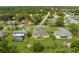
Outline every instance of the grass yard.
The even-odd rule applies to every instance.
[[[30,53],[32,52],[32,48],[27,48],[27,44],[30,43],[33,45],[34,43],[39,42],[45,46],[45,48],[43,52],[45,53],[49,52],[53,53],[51,52],[55,52],[55,49],[62,49],[63,42],[69,42],[71,40],[56,40],[58,39],[54,40],[53,40],[52,36],[51,38],[43,38],[45,39],[41,38],[43,39],[39,38],[42,40],[35,39],[31,37],[32,38],[26,38],[21,42],[14,42],[12,41],[13,37],[12,34],[9,34],[8,37],[4,38],[9,42],[9,45],[16,46],[17,46],[18,51],[21,53],[27,53],[25,52]],[[53,49],[52,45],[53,47],[54,43],[58,46],[54,49]]]
[[[40,42],[41,44],[44,45],[45,49],[43,50],[44,53],[50,52],[50,53],[55,52],[56,50],[58,51],[58,50],[61,50],[64,49],[63,45],[64,45],[64,42],[68,43],[68,42],[71,42],[77,38],[78,39],[77,37],[74,37],[74,39],[68,40],[65,39],[63,40],[63,39],[56,39],[54,38],[54,34],[53,33],[54,31],[58,30],[56,27],[52,27],[52,28],[50,28],[50,30],[49,29],[46,29],[49,32],[50,35],[52,35],[52,37],[49,37],[49,38],[39,38],[39,39],[36,39],[31,37],[26,37],[22,42],[13,42],[13,36],[12,36],[12,33],[11,33],[5,38],[9,42],[9,45],[12,45],[12,46],[17,46],[18,51],[21,53],[26,53],[27,52],[27,53],[32,53],[32,48],[31,47],[30,48],[27,48],[27,44],[30,43],[33,46],[34,43],[36,43],[36,42]],[[54,29],[52,30],[52,29]],[[33,29],[32,29],[33,30]],[[52,33],[51,33],[52,32]],[[40,40],[39,40],[40,39]]]
[[[33,47],[33,45],[34,43],[39,42],[43,45],[44,45],[45,50],[44,48],[43,53],[48,53],[48,52],[52,53],[53,51],[53,53],[58,52],[64,50],[64,41],[66,43],[67,43],[71,42],[75,40],[79,39],[79,37],[77,36],[73,36],[73,39],[68,40],[64,39],[65,40],[61,39],[56,39],[53,33],[55,33],[53,32],[58,30],[58,28],[56,27],[52,27],[48,28],[45,28],[46,31],[48,31],[50,37],[48,38],[41,38],[37,39],[30,37],[23,38],[25,39],[21,42],[13,42],[13,38],[12,34],[13,30],[5,39],[9,42],[9,45],[16,46],[17,46],[18,51],[21,53],[32,53],[32,47],[28,48],[27,45],[28,44],[30,43]],[[30,30],[31,34],[33,30],[33,29],[32,27]],[[68,50],[70,48],[66,48],[65,50]],[[20,29],[19,28],[19,30],[20,30]],[[40,39],[40,40],[39,41],[39,39]]]

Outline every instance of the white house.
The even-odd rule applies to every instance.
[[[65,25],[72,24],[78,24],[79,22],[75,19],[74,15],[66,14],[65,14],[64,18],[65,20],[64,21]]]
[[[24,30],[20,31],[14,31],[13,33],[14,39],[12,40],[17,41],[22,41],[24,37],[27,32]]]
[[[56,22],[59,18],[61,16],[59,16],[56,14],[53,15],[53,20],[51,21]]]
[[[7,21],[7,24],[16,24],[17,23],[16,20],[12,20],[14,21]]]
[[[72,36],[71,32],[66,29],[62,28],[59,28],[59,31],[55,31],[54,34],[55,35],[57,39],[71,39],[72,37]]]
[[[15,31],[13,32],[13,36],[24,36],[27,32],[24,30],[20,30],[22,31]]]

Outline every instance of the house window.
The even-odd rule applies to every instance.
[[[61,36],[61,38],[67,38],[67,36]]]

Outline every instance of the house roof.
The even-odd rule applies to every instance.
[[[16,22],[16,20],[12,20],[14,21],[7,21],[7,24],[15,24]]]
[[[33,31],[33,35],[32,36],[42,37],[47,36],[48,36],[48,33],[44,30],[38,29]]]
[[[13,32],[13,36],[23,36],[28,32],[24,30],[20,31],[15,31]]]
[[[22,20],[21,23],[26,24],[31,24],[33,22],[30,20]]]
[[[75,17],[68,14],[66,15],[65,16],[66,19],[64,20],[69,23],[78,23],[78,22],[75,18]]]
[[[65,14],[66,19],[67,18],[71,18],[71,15],[67,14]]]
[[[60,17],[57,15],[52,15],[55,17],[52,18],[56,20]]]
[[[4,31],[0,31],[0,37],[2,38],[7,36],[8,34],[8,32]]]
[[[71,35],[70,32],[66,31],[68,32],[64,31],[57,31],[55,32],[57,36],[67,36]]]
[[[66,21],[69,23],[78,23],[78,21],[73,19],[67,19]]]
[[[62,28],[59,28],[59,31],[55,31],[55,34],[58,36],[67,36],[71,35],[71,32],[66,29]]]

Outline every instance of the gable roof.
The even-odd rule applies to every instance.
[[[57,21],[56,20],[61,16],[59,16],[55,14],[53,16],[53,20]]]
[[[59,31],[55,31],[55,35],[60,36],[70,36],[71,34],[71,32],[66,29],[62,28],[59,28]]]
[[[57,36],[67,36],[71,35],[71,33],[67,31],[57,31],[55,32]]]
[[[15,31],[13,32],[13,36],[23,36],[28,32],[24,30],[20,31]]]
[[[71,23],[78,24],[78,22],[75,18],[74,16],[67,14],[65,16],[65,20],[67,23]]]
[[[31,24],[33,22],[30,20],[22,20],[21,23],[26,24]]]
[[[36,29],[38,30],[34,30],[32,36],[35,37],[33,36],[40,37],[49,36],[47,32],[46,31],[41,29]]]
[[[7,21],[7,24],[13,24],[17,23],[16,20],[12,20],[14,21]]]

